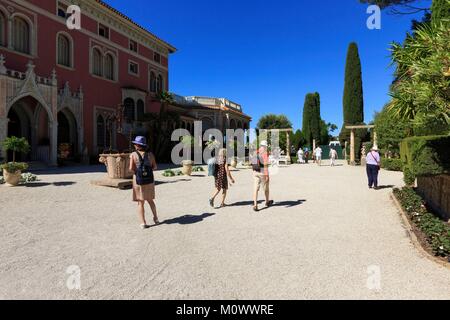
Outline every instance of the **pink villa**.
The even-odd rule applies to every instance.
[[[9,136],[27,137],[32,149],[26,160],[56,165],[60,145],[70,145],[70,154],[79,156],[84,153],[94,157],[112,144],[115,150],[128,148],[127,134],[131,132],[146,113],[160,112],[160,104],[156,97],[159,92],[169,91],[169,56],[177,51],[174,47],[143,28],[121,13],[100,0],[0,0],[0,142]],[[192,128],[194,121],[202,121],[205,127],[213,127],[223,130],[230,128],[249,129],[251,118],[243,113],[241,106],[226,99],[192,97],[188,98],[176,96],[175,103],[167,109],[179,113],[181,121],[179,126],[188,129]],[[66,24],[68,6],[74,4],[81,8],[81,30],[69,30]],[[119,109],[123,117],[123,131],[120,135],[111,123]]]

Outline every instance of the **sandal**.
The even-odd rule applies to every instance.
[[[269,207],[273,205],[274,203],[274,201],[272,200],[268,201],[270,202],[266,202],[266,206]]]
[[[145,224],[141,224],[140,226],[142,230],[144,230],[149,228],[151,227]]]
[[[253,206],[253,211],[258,212],[259,211],[258,206]]]
[[[159,225],[160,223],[158,219],[159,218],[155,218],[153,219],[155,224],[155,225]]]
[[[221,204],[219,208],[223,208],[229,206],[226,204]]]

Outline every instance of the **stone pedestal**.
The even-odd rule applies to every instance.
[[[133,173],[129,171],[130,159],[130,154],[101,154],[99,161],[104,164],[107,168],[108,176],[111,179],[132,179]]]

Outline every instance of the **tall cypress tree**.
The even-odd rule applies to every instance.
[[[350,142],[350,130],[344,128],[348,125],[356,125],[364,123],[364,106],[363,95],[362,72],[361,63],[357,44],[353,42],[349,46],[347,56],[345,75],[345,81],[343,101],[344,124],[340,136],[340,140],[343,145],[346,141]],[[359,130],[356,130],[355,144],[356,154],[356,159],[358,160],[360,156],[359,150],[361,146],[362,142],[365,138],[367,131],[368,130],[363,129]]]
[[[318,144],[320,143],[321,133],[321,125],[320,104],[320,94],[316,92],[316,93],[313,94],[313,103],[311,107],[311,117],[310,119],[311,123],[310,123],[312,139],[316,140],[317,145]]]
[[[363,123],[364,121],[364,110],[363,93],[362,76],[361,63],[357,44],[353,42],[349,45],[347,57],[345,76],[345,82],[343,102],[344,116],[344,124],[349,125]]]
[[[320,94],[316,92],[317,93],[309,93],[306,95],[304,107],[303,112],[303,122],[302,131],[307,145],[311,147],[313,144],[313,140],[316,140],[316,143],[320,143],[321,137],[321,121],[322,121],[320,113]]]
[[[302,130],[306,143],[306,145],[311,146],[312,139],[311,136],[311,106],[314,102],[313,101],[314,97],[312,94],[308,93],[305,98],[305,101],[303,111],[303,119]]]

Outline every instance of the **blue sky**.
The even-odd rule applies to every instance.
[[[345,62],[348,44],[353,41],[358,42],[363,71],[365,110],[365,122],[371,121],[375,112],[380,110],[389,99],[388,91],[392,78],[393,69],[389,67],[389,44],[393,41],[402,42],[411,26],[411,20],[422,16],[406,15],[392,15],[382,11],[382,30],[370,30],[366,27],[367,5],[360,4],[358,0],[323,0],[319,1],[295,0],[266,1],[262,0],[229,0],[225,1],[203,0],[169,0],[159,1],[137,0],[130,1],[116,0],[107,0],[108,3],[177,48],[178,52],[172,55],[170,61],[170,91],[182,95],[225,97],[242,105],[245,113],[253,117],[253,127],[261,116],[268,113],[287,114],[296,129],[300,128],[304,98],[307,93],[318,91],[321,95],[322,118],[341,127],[343,121],[342,108]]]

